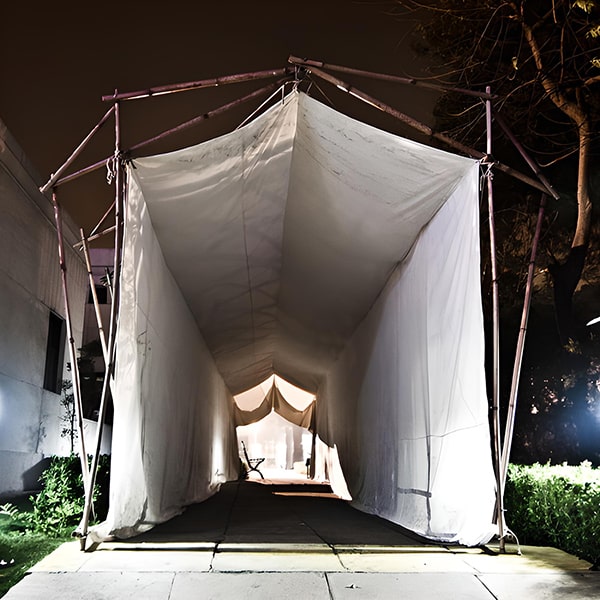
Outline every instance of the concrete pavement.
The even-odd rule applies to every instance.
[[[5,596],[5,600],[118,600],[131,598],[154,600],[222,599],[264,600],[268,599],[381,600],[402,598],[487,600],[572,598],[578,600],[600,598],[600,573],[589,571],[589,564],[552,548],[523,547],[521,556],[512,545],[506,554],[494,555],[493,546],[483,549],[431,545],[386,521],[358,512],[330,494],[327,489],[313,484],[300,487],[245,482],[226,484],[216,498],[190,508],[181,516],[133,540],[102,544],[95,552],[81,553],[78,542],[66,543],[31,569],[30,573]]]

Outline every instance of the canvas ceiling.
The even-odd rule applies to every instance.
[[[397,263],[406,256],[418,235],[470,169],[473,161],[416,144],[354,121],[303,94],[293,93],[263,116],[242,129],[200,145],[169,154],[136,160],[132,173],[143,194],[164,258],[195,318],[227,386],[234,395],[255,386],[274,372],[313,394],[350,335],[369,310]]]

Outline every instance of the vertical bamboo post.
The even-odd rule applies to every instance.
[[[501,479],[503,487],[505,486],[514,430],[518,392],[524,348],[533,289],[533,281],[536,258],[547,197],[546,194],[542,194],[538,214],[535,232],[533,238],[524,299],[522,315],[516,351],[510,392],[501,462]]]
[[[73,335],[71,314],[68,290],[66,258],[64,248],[64,243],[61,208],[58,202],[56,193],[53,189],[52,196],[52,200],[57,231],[59,261],[60,265],[66,322],[68,343],[71,366],[71,373],[73,384],[73,389],[77,426],[79,437],[79,450],[84,488],[86,494],[89,486],[89,472],[85,445],[83,421],[83,411],[81,395],[81,390],[75,342]]]
[[[315,479],[316,469],[316,454],[317,446],[316,441],[317,435],[316,414],[317,408],[316,403],[313,409],[313,414],[311,420],[311,428],[309,428],[312,434],[311,443],[310,462],[309,471],[310,479]]]
[[[86,550],[86,538],[88,533],[89,519],[93,509],[93,490],[95,485],[99,460],[106,409],[106,405],[110,386],[110,379],[112,372],[112,359],[110,359],[105,369],[105,374],[102,391],[96,431],[96,436],[94,450],[92,457],[92,463],[90,469],[90,486],[86,492],[83,516],[79,527],[79,531],[81,538],[81,549]]]
[[[111,317],[110,321],[111,335],[111,347],[113,353],[116,342],[116,335],[118,320],[118,315],[120,296],[120,278],[123,239],[124,235],[124,219],[125,183],[123,164],[121,160],[121,137],[119,104],[116,101],[115,106],[115,225],[113,275],[111,285]]]
[[[83,516],[80,528],[82,536],[81,550],[85,550],[85,541],[88,531],[89,518],[91,511],[93,499],[93,489],[96,477],[101,449],[101,443],[111,378],[114,370],[118,305],[119,296],[118,287],[121,256],[122,223],[123,183],[121,160],[120,137],[120,120],[119,103],[115,102],[114,110],[115,120],[115,136],[114,165],[115,175],[114,179],[115,185],[115,242],[113,282],[111,300],[111,308],[109,334],[105,372],[97,427],[95,448],[91,468],[91,486],[86,496]]]
[[[491,100],[487,99],[486,104],[486,124],[487,142],[488,170],[486,174],[487,182],[488,209],[490,244],[490,256],[492,279],[492,310],[493,314],[492,333],[493,352],[492,367],[492,397],[494,452],[497,493],[497,519],[500,543],[500,549],[503,553],[505,549],[504,530],[504,518],[503,495],[504,491],[501,477],[500,466],[501,456],[499,400],[500,368],[499,311],[499,303],[497,271],[495,227],[492,174],[491,168],[492,162],[492,121]],[[491,92],[490,86],[486,86],[486,92],[489,96]]]

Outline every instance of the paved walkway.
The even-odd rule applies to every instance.
[[[360,513],[332,495],[327,487],[310,484],[299,486],[238,482],[226,484],[218,495],[204,503],[189,508],[184,514],[128,542],[104,543],[94,552],[81,553],[78,542],[67,542],[35,566],[28,575],[5,595],[5,600],[117,600],[126,599],[161,600],[216,599],[388,600],[397,598],[482,600],[499,599],[600,599],[600,573],[589,571],[589,564],[552,548],[523,547],[520,556],[512,546],[507,554],[496,555],[489,550],[431,545],[383,519]]]

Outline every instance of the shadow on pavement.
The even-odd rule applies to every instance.
[[[425,540],[395,524],[381,518],[358,511],[333,494],[329,485],[311,482],[299,484],[247,481],[226,482],[218,493],[204,502],[187,507],[184,513],[154,528],[148,532],[125,541],[130,543],[151,542],[201,542],[247,544],[306,544],[400,546],[433,545]]]

